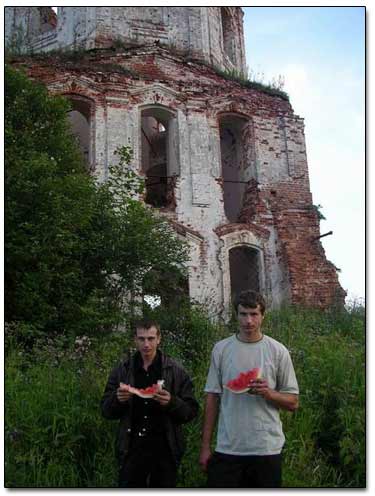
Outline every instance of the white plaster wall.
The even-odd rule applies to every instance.
[[[288,166],[285,156],[286,143],[281,130],[277,119],[263,119],[259,117],[254,117],[254,124],[255,144],[257,164],[257,178],[259,183],[264,184],[268,184],[288,179],[289,175]]]
[[[108,158],[108,165],[118,162],[118,157],[116,157],[115,152],[119,147],[126,146],[130,146],[132,149],[134,158],[133,163],[136,169],[140,171],[139,142],[139,116],[136,108],[130,110],[127,108],[119,107],[115,107],[110,104],[115,100],[112,98],[107,98],[107,136]],[[119,101],[116,98],[116,103]]]
[[[20,53],[37,52],[42,52],[57,48],[57,32],[53,29],[43,32],[42,29],[38,8],[34,7],[5,7],[4,26],[4,36],[5,46]]]
[[[86,48],[92,48],[92,43],[90,43],[90,37],[89,33],[94,34],[95,28],[95,19],[93,23],[92,16],[94,12],[88,12],[91,10],[86,7],[59,7],[57,12],[58,20],[57,28],[58,46],[60,48],[69,48],[73,49]],[[92,11],[96,11],[93,7]]]
[[[281,256],[277,253],[281,249],[276,231],[274,227],[269,227],[270,237],[264,245],[264,251],[269,255],[268,260],[266,276],[266,291],[268,303],[272,308],[278,308],[283,303],[290,301],[290,285],[286,271],[281,259]]]
[[[216,180],[219,172],[217,150],[215,143],[217,136],[216,130],[212,129],[206,116],[200,113],[189,112],[186,118],[181,117],[180,130],[180,151],[182,159],[181,190],[181,197],[183,204],[177,207],[179,221],[197,231],[204,237],[204,242],[200,246],[199,255],[191,262],[194,268],[194,279],[191,283],[190,288],[192,298],[204,303],[212,309],[217,308],[222,300],[221,289],[221,280],[217,257],[219,241],[213,229],[225,221],[222,199],[222,189]]]
[[[303,176],[307,188],[309,187],[308,180],[308,174],[303,119],[298,119],[272,118],[263,119],[259,117],[254,117],[254,123],[255,141],[257,164],[257,175],[258,181],[262,184],[271,184]]]
[[[92,149],[93,151],[93,158],[92,162],[95,176],[99,182],[105,181],[107,177],[108,163],[107,129],[107,108],[102,106],[96,106],[95,113],[93,117],[94,125],[93,129],[94,135],[93,137],[95,144]]]
[[[288,171],[289,176],[293,178],[304,176],[306,186],[309,190],[309,179],[307,163],[306,147],[304,131],[304,123],[303,119],[296,117],[283,119],[285,140],[286,144],[285,145],[287,153]]]
[[[114,40],[135,45],[150,44],[157,42],[186,53],[190,53],[194,57],[215,65],[223,69],[236,69],[242,73],[245,69],[245,58],[242,31],[235,34],[236,40],[236,64],[232,63],[224,52],[222,38],[220,7],[154,7],[150,6],[134,7],[89,7],[76,6],[72,7],[57,7],[58,24],[55,30],[42,34],[38,26],[39,16],[37,7],[7,7],[5,13],[5,35],[6,43],[10,41],[17,25],[21,26],[28,39],[27,43],[36,51],[49,51],[55,49],[90,49],[110,46]]]
[[[13,35],[14,23],[14,19],[15,13],[14,9],[13,9],[9,7],[5,7],[4,12],[4,34],[5,46],[11,41],[12,33]]]
[[[218,136],[210,126],[206,115],[201,113],[188,113],[188,120],[189,144],[189,154],[192,194],[192,205],[195,207],[210,207],[210,214],[206,215],[205,221],[212,225],[217,226],[217,217],[224,219],[223,215],[220,216],[220,212],[223,208],[222,200],[222,189],[215,179],[219,179],[219,158],[217,155],[217,147],[214,143]],[[203,226],[201,220],[197,227]]]
[[[179,150],[180,172],[178,195],[178,200],[176,207],[177,218],[186,225],[189,225],[192,214],[192,204],[191,200],[192,196],[191,187],[190,164],[190,145],[189,126],[187,116],[182,110],[178,110],[177,115],[179,135]]]

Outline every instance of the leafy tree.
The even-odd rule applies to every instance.
[[[112,167],[109,182],[99,185],[88,175],[66,116],[70,104],[63,98],[49,95],[45,87],[30,80],[22,73],[6,66],[5,77],[5,283],[6,290],[5,315],[7,321],[22,321],[41,331],[84,332],[113,326],[123,318],[122,308],[125,295],[140,287],[148,272],[180,272],[187,256],[185,246],[172,234],[168,224],[138,200],[142,185],[129,166],[131,155],[128,149],[121,149],[119,164]]]

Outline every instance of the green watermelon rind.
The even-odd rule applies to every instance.
[[[242,394],[248,392],[250,389],[250,387],[246,387],[246,388],[240,390],[236,390],[226,385],[224,385],[224,388],[235,394]]]

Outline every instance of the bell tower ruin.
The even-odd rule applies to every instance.
[[[23,67],[31,77],[42,81],[53,94],[65,95],[72,103],[71,121],[90,171],[100,180],[106,180],[109,164],[116,162],[115,149],[128,144],[133,150],[135,171],[146,179],[145,201],[164,215],[190,246],[189,287],[190,298],[207,306],[211,313],[226,319],[229,315],[232,296],[243,289],[255,289],[264,293],[270,305],[275,307],[288,303],[324,308],[344,302],[345,292],[339,284],[335,266],[327,260],[320,239],[319,221],[310,190],[303,119],[295,114],[286,94],[245,81],[246,69],[243,28],[243,10],[239,7],[59,7],[56,15],[49,7],[5,7],[6,44],[11,47],[18,40],[21,55],[13,65]],[[60,55],[67,50],[71,51],[71,59]]]

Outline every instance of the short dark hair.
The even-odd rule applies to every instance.
[[[137,333],[137,329],[145,329],[147,330],[151,328],[151,327],[155,327],[157,330],[157,334],[159,337],[161,333],[160,328],[160,324],[154,320],[148,319],[143,319],[136,321],[134,327],[134,334],[136,337]]]
[[[251,290],[246,290],[241,292],[235,297],[234,302],[234,306],[237,313],[238,311],[238,306],[241,305],[247,308],[256,308],[258,304],[263,315],[266,308],[266,303],[264,297],[258,292]]]

